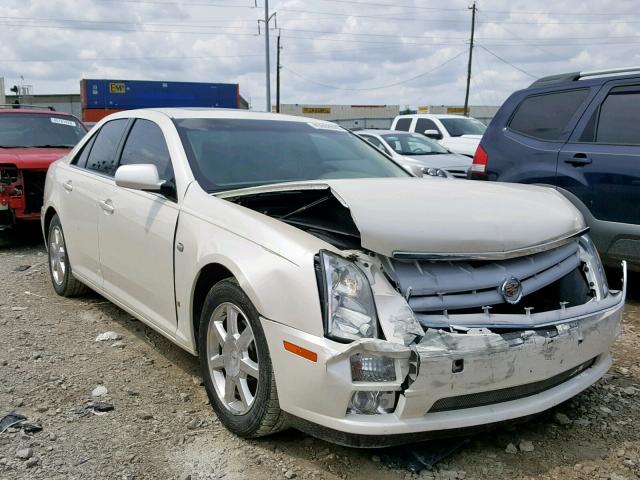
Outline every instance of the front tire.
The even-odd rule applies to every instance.
[[[52,284],[54,289],[58,295],[66,297],[78,296],[86,292],[88,288],[75,278],[72,273],[61,223],[57,214],[50,221],[47,238],[49,271]]]
[[[247,296],[233,279],[225,279],[213,286],[206,297],[200,320],[198,346],[201,369],[206,390],[212,406],[220,421],[232,432],[243,437],[254,438],[274,433],[284,428],[285,414],[280,410],[274,376],[266,339],[262,329],[257,311]]]

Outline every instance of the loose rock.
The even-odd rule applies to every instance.
[[[525,452],[533,452],[534,450],[534,446],[532,442],[527,440],[523,440],[519,443],[519,447],[520,451]]]
[[[572,423],[571,419],[565,414],[560,412],[556,412],[553,417],[555,422],[559,425],[568,425]]]
[[[30,459],[33,455],[33,450],[30,448],[21,448],[16,451],[15,457],[21,460],[26,460]]]
[[[93,397],[100,397],[105,395],[108,393],[108,389],[103,385],[100,385],[93,389],[92,394]]]
[[[98,335],[95,340],[96,342],[109,341],[121,340],[122,336],[119,334],[115,332],[111,331],[108,331]]]
[[[516,454],[518,451],[516,447],[513,443],[509,443],[505,449],[505,452],[508,453],[512,454]]]

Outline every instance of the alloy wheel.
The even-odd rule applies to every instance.
[[[236,415],[242,415],[248,412],[254,402],[258,384],[259,368],[256,344],[254,334],[246,316],[239,307],[231,303],[225,302],[217,306],[213,313],[209,322],[207,334],[207,359],[209,370],[216,394],[223,405],[232,413]]]
[[[49,258],[53,280],[58,286],[63,284],[67,267],[67,260],[63,233],[59,226],[54,226],[51,232],[49,243]]]

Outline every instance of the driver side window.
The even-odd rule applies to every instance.
[[[435,130],[439,132],[437,133],[441,133],[437,126],[436,125],[432,120],[423,118],[421,118],[417,120],[415,130],[418,133],[423,134],[427,130]]]
[[[157,168],[160,180],[175,182],[174,173],[171,162],[171,158],[165,141],[163,132],[158,125],[151,121],[143,119],[136,119],[128,135],[121,155],[120,166],[124,165],[141,164],[153,164]]]

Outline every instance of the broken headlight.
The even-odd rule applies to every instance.
[[[579,238],[579,243],[583,251],[586,255],[586,261],[587,269],[586,274],[591,283],[596,283],[590,287],[597,290],[601,298],[606,297],[609,293],[607,280],[602,262],[595,246],[593,242],[588,235],[585,234]]]
[[[364,273],[355,263],[329,252],[324,251],[320,253],[325,293],[325,317],[326,321],[325,330],[328,337],[344,340],[355,340],[363,338],[377,338],[377,317],[371,288],[368,280]]]

